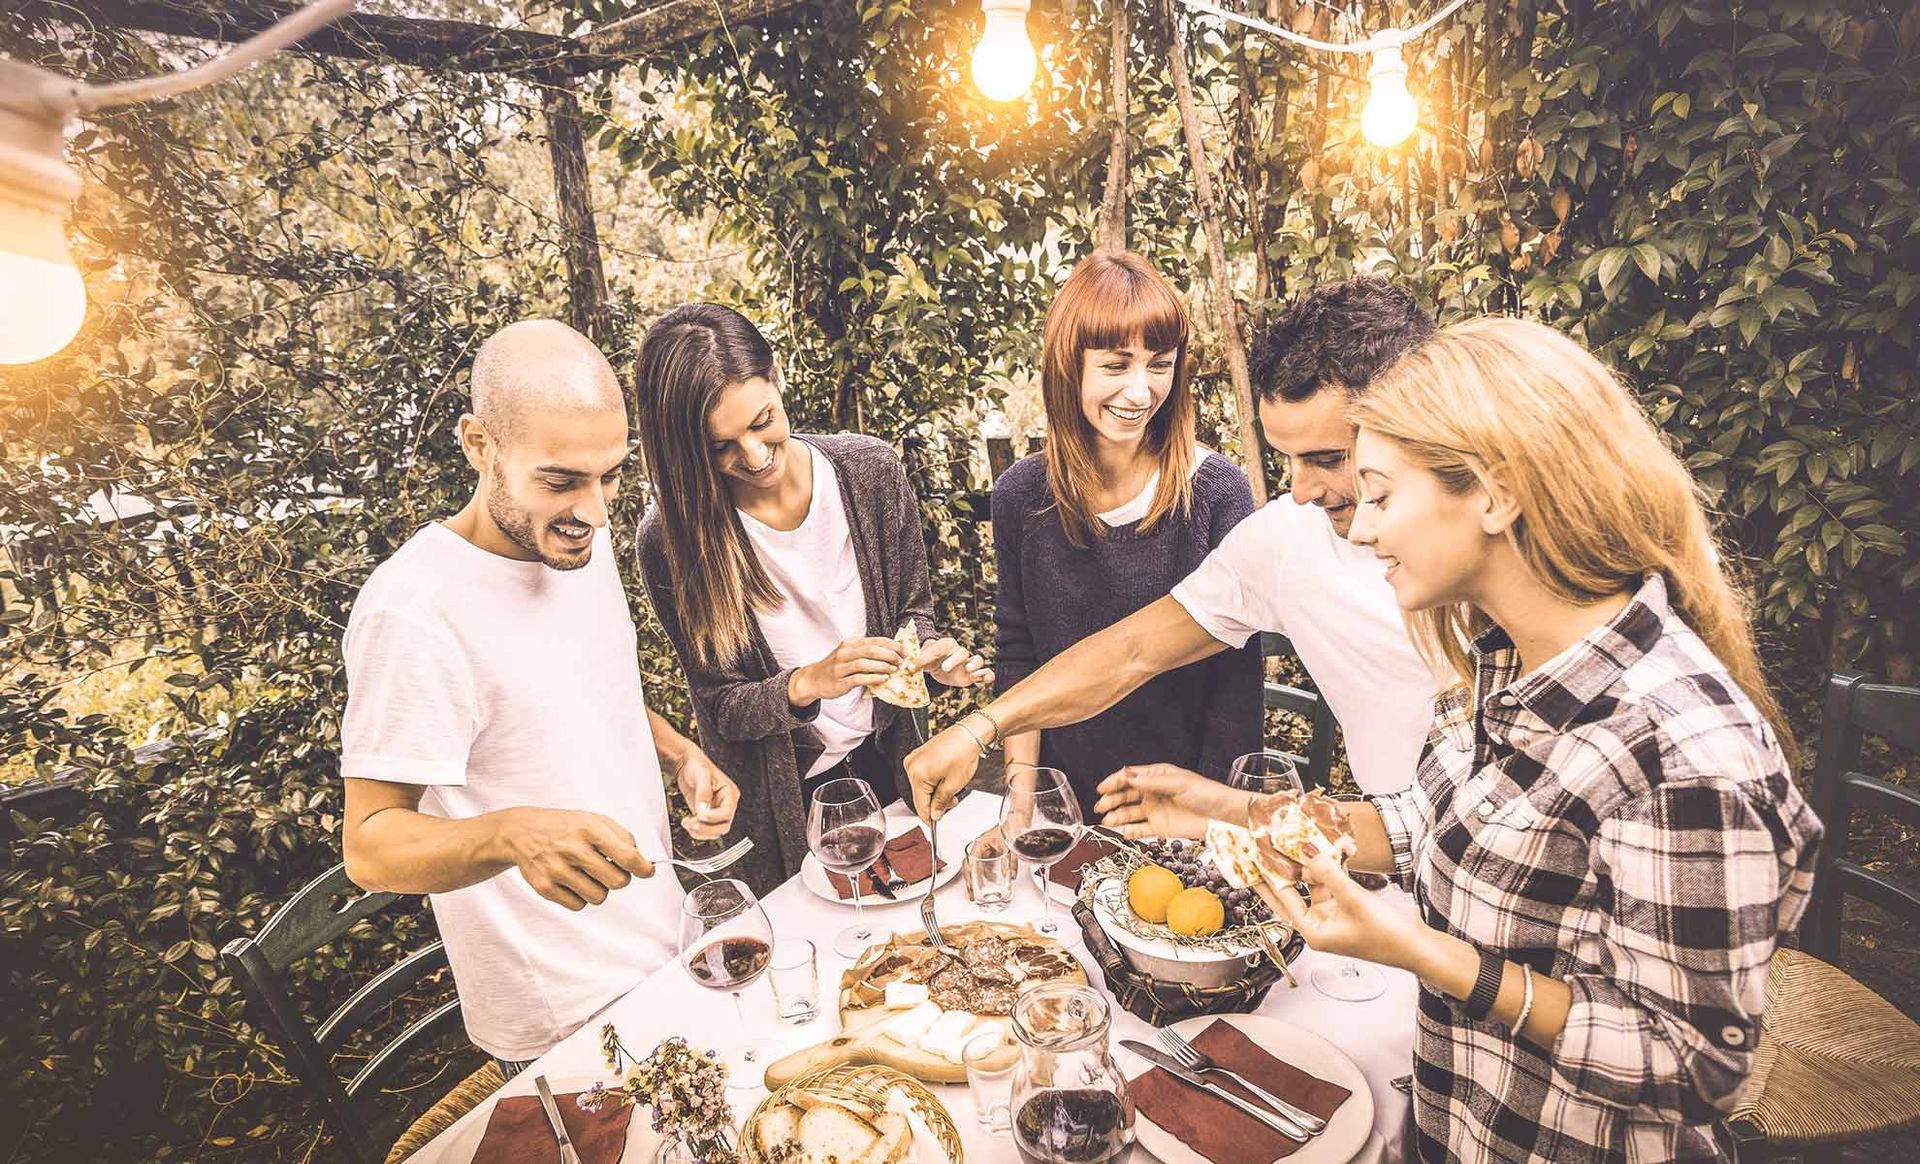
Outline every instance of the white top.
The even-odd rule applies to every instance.
[[[1340,538],[1320,508],[1281,496],[1242,521],[1171,594],[1205,631],[1232,647],[1241,647],[1255,632],[1270,631],[1287,635],[1342,727],[1353,775],[1363,792],[1384,793],[1409,787],[1433,717],[1434,699],[1441,685],[1413,647],[1383,566],[1371,551]]]
[[[607,531],[597,533],[588,565],[564,572],[483,551],[441,524],[429,524],[373,572],[354,602],[345,638],[348,697],[342,728],[342,773],[350,777],[426,786],[419,811],[456,820],[520,805],[599,812],[633,832],[641,853],[656,860],[672,852],[662,775],[646,712],[634,628]],[[670,870],[633,883],[578,913],[540,897],[514,867],[478,885],[432,896],[432,909],[453,970],[468,1034],[476,1045],[502,1060],[536,1058],[676,953],[682,890]]]
[[[843,640],[867,636],[866,603],[843,499],[831,460],[805,441],[794,441],[810,454],[813,468],[812,493],[806,518],[792,531],[777,530],[741,511],[740,518],[754,552],[785,601],[777,610],[756,612],[757,621],[780,668],[794,668],[816,662],[830,654]],[[874,730],[874,701],[866,688],[858,687],[844,695],[823,701],[813,725],[826,748],[803,777],[823,773],[860,745]]]
[[[1156,469],[1135,497],[1115,508],[1097,515],[1108,527],[1117,527],[1142,520],[1148,515],[1161,478],[1160,471]],[[1196,444],[1189,472],[1191,477],[1197,475],[1202,464],[1212,451]]]

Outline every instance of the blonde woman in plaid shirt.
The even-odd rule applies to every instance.
[[[1734,1159],[1724,1119],[1748,1073],[1772,952],[1804,908],[1820,826],[1790,780],[1777,710],[1763,682],[1742,599],[1723,574],[1695,483],[1623,387],[1581,346],[1539,323],[1496,317],[1451,326],[1392,366],[1354,406],[1361,501],[1350,538],[1379,554],[1418,644],[1462,681],[1445,695],[1413,789],[1346,807],[1358,845],[1351,867],[1395,872],[1416,897],[1417,916],[1358,888],[1332,853],[1313,854],[1303,870],[1313,905],[1285,893],[1273,900],[1314,948],[1403,967],[1421,978],[1413,1132],[1421,1160],[1653,1161]],[[1114,823],[1178,826],[1200,812],[1240,820],[1247,807],[1188,786],[1136,787],[1104,787]]]

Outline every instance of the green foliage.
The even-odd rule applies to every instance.
[[[248,1124],[268,1131],[230,1154],[297,1157],[314,1134],[297,1091],[252,1029],[211,951],[337,857],[339,638],[355,587],[422,523],[463,503],[471,479],[450,437],[473,344],[505,321],[566,308],[535,84],[289,58],[202,97],[105,116],[73,142],[89,186],[76,221],[97,304],[84,337],[63,357],[0,376],[0,758],[81,771],[87,806],[79,822],[27,825],[0,877],[0,1008],[14,1015],[0,1052],[18,1158],[217,1156]],[[1756,569],[1778,682],[1805,689],[1839,656],[1909,680],[1916,647],[1920,234],[1916,15],[1877,4],[1767,0],[1742,6],[1475,0],[1410,54],[1432,132],[1389,154],[1360,142],[1352,64],[1196,25],[1192,63],[1223,196],[1232,271],[1207,270],[1157,17],[1134,10],[1131,242],[1182,284],[1229,277],[1256,321],[1311,285],[1366,269],[1405,277],[1449,318],[1489,310],[1538,314],[1586,340],[1627,373],[1716,498]],[[969,505],[977,422],[1008,371],[1031,369],[1051,288],[1088,245],[1105,175],[1105,4],[1035,12],[1047,73],[1031,102],[989,107],[964,79],[978,12],[963,5],[867,0],[804,5],[631,68],[587,93],[603,224],[653,196],[744,258],[703,284],[648,272],[646,255],[615,238],[615,359],[668,296],[727,298],[775,335],[803,427],[864,429],[900,444],[922,495],[942,622],[986,642],[990,559]],[[67,716],[60,687],[69,675],[128,659],[167,672],[176,731],[205,733],[158,765],[138,764],[112,716]],[[82,37],[12,14],[0,23],[0,51],[104,77],[154,68],[153,49],[112,31]],[[407,914],[310,970],[302,991],[349,986],[416,938],[422,922]],[[682,684],[642,599],[636,598],[649,696],[676,710]],[[1202,354],[1204,436],[1231,431],[1223,362],[1213,343]],[[582,0],[555,18],[607,24],[631,5]],[[634,489],[613,519],[623,556],[643,497]],[[104,521],[89,501],[106,488],[130,521]],[[1194,294],[1204,339],[1220,328]]]

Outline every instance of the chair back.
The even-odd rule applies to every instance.
[[[1920,826],[1920,792],[1857,771],[1865,738],[1871,734],[1908,753],[1920,753],[1920,689],[1869,683],[1859,674],[1839,673],[1830,680],[1813,780],[1813,808],[1827,830],[1817,858],[1815,881],[1801,931],[1803,948],[1815,957],[1832,963],[1839,949],[1844,899],[1850,895],[1872,901],[1909,926],[1920,926],[1920,893],[1847,857],[1851,819],[1854,810],[1890,815],[1910,826]]]
[[[1324,698],[1314,692],[1273,681],[1264,681],[1264,704],[1267,709],[1277,709],[1300,715],[1307,720],[1310,728],[1309,745],[1305,756],[1289,753],[1307,789],[1326,787],[1330,782],[1336,720]],[[1260,635],[1262,658],[1298,657],[1288,637],[1272,632],[1265,632]]]
[[[254,936],[233,939],[222,950],[223,964],[241,981],[253,1019],[279,1043],[296,1075],[321,1104],[325,1118],[333,1124],[350,1159],[367,1164],[383,1164],[387,1150],[372,1140],[362,1100],[378,1093],[375,1086],[386,1073],[459,1018],[459,1000],[451,1000],[414,1022],[374,1054],[348,1079],[335,1069],[333,1059],[348,1039],[420,981],[448,964],[439,939],[409,954],[365,983],[317,1026],[309,1026],[285,987],[287,967],[339,939],[350,927],[401,899],[397,894],[361,892],[348,878],[343,863],[335,865],[299,890]],[[342,895],[350,899],[336,907]]]

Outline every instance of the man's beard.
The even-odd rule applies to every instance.
[[[515,505],[499,478],[495,477],[487,492],[486,505],[490,518],[510,542],[532,555],[549,568],[560,571],[569,571],[583,567],[589,563],[591,556],[591,545],[576,556],[557,559],[550,556],[541,548],[530,518],[525,510]]]

